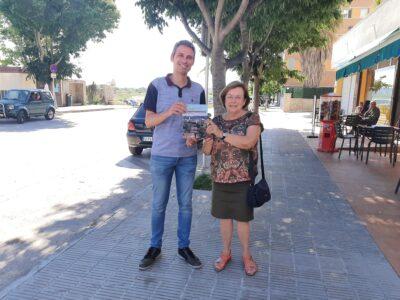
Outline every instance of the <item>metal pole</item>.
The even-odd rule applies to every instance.
[[[316,111],[316,104],[317,98],[316,100],[316,95],[314,95],[313,104],[313,112],[312,127],[312,133],[314,136],[315,132],[315,119],[316,115],[315,117]]]
[[[54,80],[56,79],[52,78],[51,83],[51,92],[53,97],[55,101],[54,102],[56,108],[58,108],[57,99],[55,91],[55,87]]]
[[[309,138],[317,138],[317,136],[315,134],[315,123],[316,111],[316,107],[317,97],[315,94],[313,100],[313,104],[312,121],[312,126],[311,135],[307,136]]]

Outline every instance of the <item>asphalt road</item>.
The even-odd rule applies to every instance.
[[[150,185],[149,164],[150,151],[146,149],[140,157],[132,157],[128,150],[125,134],[128,119],[133,112],[132,108],[103,111],[63,114],[51,121],[36,119],[20,125],[13,120],[0,120],[0,290],[30,271],[43,265],[51,256],[82,236],[101,219],[110,217],[116,208],[135,200],[135,195]]]

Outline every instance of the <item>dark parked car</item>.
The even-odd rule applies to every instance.
[[[44,116],[48,120],[52,120],[55,115],[55,105],[54,100],[50,92],[46,90],[34,89],[21,90],[19,89],[14,89],[6,92],[4,96],[0,101],[0,118],[15,118],[20,125],[30,118]]]
[[[136,101],[133,99],[126,99],[128,100],[124,100],[124,103],[132,106],[136,106],[138,105],[137,101]]]
[[[128,123],[127,137],[129,149],[132,155],[140,155],[145,148],[152,148],[152,139],[153,131],[151,128],[147,128],[145,124],[145,110],[143,104],[141,104],[131,118]]]

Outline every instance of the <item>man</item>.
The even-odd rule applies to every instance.
[[[192,193],[197,161],[197,149],[193,140],[187,141],[183,138],[182,115],[186,110],[186,104],[205,104],[205,96],[203,88],[198,84],[190,80],[188,74],[194,62],[195,56],[195,48],[191,42],[183,40],[176,43],[171,54],[171,61],[173,65],[173,73],[155,80],[149,85],[144,103],[146,113],[145,122],[147,127],[154,127],[153,142],[150,161],[153,187],[152,214],[151,226],[152,234],[150,247],[139,265],[139,270],[146,270],[153,264],[161,252],[166,207],[168,202],[172,178],[174,173],[176,180],[177,199],[179,205],[177,234],[178,238],[178,255],[194,268],[200,268],[202,264],[189,247],[190,242],[189,238],[190,234],[192,215]]]
[[[370,106],[370,108],[365,112],[364,116],[360,119],[359,124],[367,125],[369,126],[376,125],[379,119],[380,115],[380,109],[377,107],[376,102],[377,101],[371,101]]]

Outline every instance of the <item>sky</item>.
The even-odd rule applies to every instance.
[[[116,3],[121,15],[118,28],[111,33],[100,43],[95,43],[89,42],[86,50],[77,61],[82,69],[82,77],[88,85],[93,82],[98,84],[109,83],[114,79],[117,87],[130,87],[134,88],[147,87],[152,80],[157,77],[163,76],[172,71],[172,64],[170,60],[170,55],[173,47],[176,42],[183,39],[192,40],[179,20],[174,20],[168,21],[169,26],[164,29],[162,35],[156,28],[150,29],[145,25],[143,16],[141,10],[135,6],[135,0],[117,0]],[[198,82],[204,86],[205,80],[205,58],[200,55],[199,49],[196,45],[197,50],[195,63],[189,75],[191,79]],[[237,79],[237,75],[228,71],[227,78],[227,82]],[[211,76],[209,86],[211,88]]]

